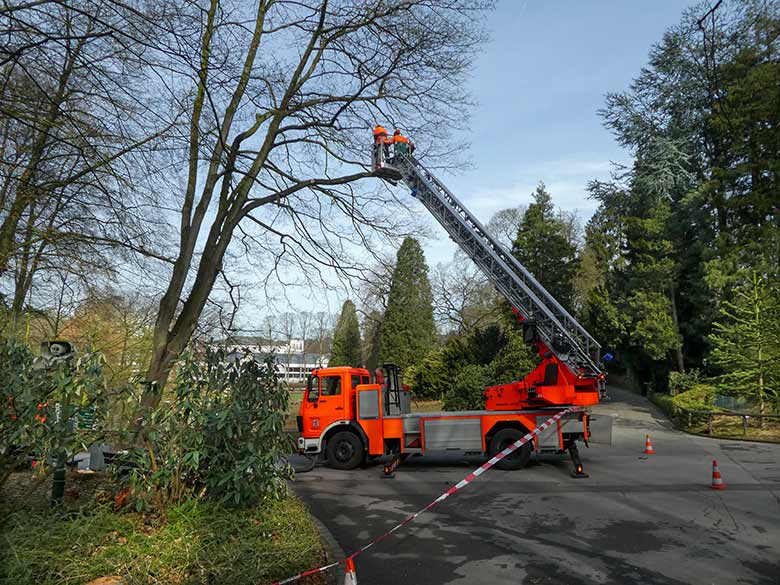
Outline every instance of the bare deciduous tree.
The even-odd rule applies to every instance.
[[[325,354],[329,353],[329,341],[334,323],[333,316],[326,312],[318,312],[315,316],[315,320],[316,352],[319,356],[318,365],[323,365],[323,358]]]
[[[3,290],[11,289],[11,320],[20,314],[37,272],[46,271],[68,272],[84,280],[94,275],[110,272],[114,267],[106,258],[106,250],[118,247],[165,260],[164,256],[148,249],[157,222],[145,216],[144,199],[138,196],[152,147],[161,148],[160,138],[173,122],[160,115],[160,102],[143,89],[150,65],[144,58],[144,47],[151,37],[145,27],[140,1],[122,3],[112,0],[87,0],[77,3],[52,1],[5,3],[0,8],[3,30],[0,52],[0,274]]]
[[[372,125],[377,121],[401,125],[432,158],[448,156],[448,129],[463,122],[469,102],[462,90],[462,80],[484,36],[480,23],[481,12],[493,3],[488,0],[388,0],[380,2],[357,2],[342,0],[259,0],[250,15],[246,6],[235,7],[219,0],[183,4],[174,17],[159,24],[170,27],[164,52],[171,61],[167,71],[176,76],[177,101],[188,106],[189,126],[185,135],[187,173],[179,202],[179,241],[169,281],[159,307],[154,337],[154,353],[147,374],[149,389],[144,400],[146,408],[157,403],[171,364],[188,343],[236,233],[244,244],[266,252],[274,267],[285,258],[294,260],[305,271],[324,267],[349,273],[349,246],[370,247],[376,231],[392,235],[398,226],[387,192],[356,190],[354,182],[371,176],[367,153]]]
[[[458,252],[451,263],[437,265],[433,272],[431,281],[434,303],[434,314],[438,324],[444,330],[454,330],[459,334],[467,334],[475,329],[497,321],[501,311],[498,294],[480,270],[462,252]]]
[[[309,349],[308,344],[314,321],[314,315],[309,311],[302,311],[298,313],[298,330],[300,334],[303,345],[303,349],[302,352],[304,356]]]

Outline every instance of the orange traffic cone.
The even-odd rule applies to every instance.
[[[712,480],[711,489],[720,490],[726,489],[726,485],[723,483],[717,462],[716,460],[713,460],[712,476]]]
[[[344,585],[357,585],[357,579],[354,564],[352,557],[348,557],[346,560],[346,570],[344,582]]]
[[[650,435],[648,434],[647,433],[646,438],[645,448],[643,452],[645,454],[654,454],[657,452],[655,452],[651,442]]]

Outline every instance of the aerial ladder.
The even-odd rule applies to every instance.
[[[525,341],[534,345],[543,362],[522,381],[487,389],[487,408],[492,410],[515,409],[520,404],[594,404],[605,395],[605,374],[599,366],[601,346],[582,326],[538,281],[519,261],[500,244],[439,179],[411,154],[399,154],[389,157],[386,148],[374,148],[373,166],[377,175],[394,183],[401,179],[411,190],[411,194],[423,204],[465,254],[479,267],[494,286],[508,301],[523,325]],[[540,386],[547,389],[543,395],[539,390]]]

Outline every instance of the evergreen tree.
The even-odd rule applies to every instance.
[[[722,370],[719,387],[726,393],[738,393],[755,400],[759,405],[760,413],[764,413],[767,401],[771,399],[777,401],[780,396],[780,290],[769,286],[765,277],[754,271],[744,284],[737,289],[734,301],[723,303],[718,321],[714,322],[714,332],[709,339],[713,345],[711,356],[713,364]]]
[[[362,366],[360,333],[355,304],[350,300],[345,300],[334,333],[329,366],[347,366],[358,367]]]
[[[419,362],[435,344],[436,332],[433,315],[432,295],[427,266],[422,249],[416,239],[407,236],[399,249],[388,296],[387,306],[381,327],[380,338],[379,363],[392,362],[404,368]]]
[[[622,177],[620,182],[590,184],[591,196],[600,202],[600,207],[586,228],[585,256],[592,271],[601,273],[594,279],[593,286],[583,297],[582,318],[604,344],[620,349],[622,364],[627,367],[632,378],[658,380],[658,372],[663,380],[668,367],[667,358],[672,350],[677,350],[677,369],[684,371],[683,357],[676,314],[676,282],[678,267],[674,256],[675,248],[670,236],[671,225],[670,192],[685,188],[686,174],[679,169],[674,147],[666,142],[656,141],[650,143],[645,151],[639,154],[633,168]]]
[[[625,93],[609,94],[601,114],[620,144],[636,153],[636,163],[629,173],[619,170],[626,186],[603,198],[591,188],[591,193],[602,202],[598,215],[620,218],[617,233],[608,231],[605,221],[601,226],[616,246],[618,263],[606,269],[606,290],[621,314],[638,287],[642,295],[633,297],[633,309],[651,318],[652,311],[661,311],[666,325],[652,324],[657,330],[634,335],[633,343],[649,344],[649,354],[661,355],[668,341],[676,351],[678,370],[684,362],[695,367],[702,364],[720,301],[732,300],[743,267],[776,277],[780,259],[780,215],[776,201],[780,176],[780,64],[777,59],[778,3],[725,1],[713,7],[697,6],[685,11],[681,22],[669,30],[651,52],[649,62]],[[665,291],[649,285],[649,279],[661,274]],[[648,260],[643,267],[624,269],[627,264]],[[662,364],[657,361],[646,366],[654,371]]]
[[[379,347],[382,318],[382,314],[374,309],[365,318],[363,322],[363,354],[365,367],[372,372],[379,366]]]
[[[534,203],[530,204],[524,215],[512,247],[512,253],[556,299],[569,310],[573,308],[574,294],[574,280],[579,266],[572,219],[566,217],[555,209],[550,195],[546,190],[544,183],[540,182],[534,194]]]

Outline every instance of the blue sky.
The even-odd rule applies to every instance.
[[[538,181],[544,181],[557,206],[577,213],[583,225],[596,209],[593,201],[587,199],[586,186],[591,179],[608,179],[612,162],[628,163],[631,155],[618,145],[597,114],[607,93],[626,90],[645,64],[652,47],[669,27],[679,22],[683,9],[697,3],[689,0],[501,0],[487,22],[492,37],[475,64],[469,86],[478,103],[472,114],[469,132],[464,136],[470,144],[468,156],[472,164],[467,171],[445,173],[440,177],[483,224],[499,209],[529,204]],[[304,310],[338,312],[346,292],[338,294],[312,290],[288,289],[273,304],[273,311]],[[428,218],[430,237],[421,241],[430,267],[451,260],[457,248],[433,219]],[[266,311],[260,298],[242,320],[249,329],[256,327],[257,315]],[[420,204],[415,202],[411,206],[420,205],[420,215],[428,217]]]
[[[683,10],[697,2],[678,0],[554,0],[536,1],[502,0],[487,22],[492,38],[476,64],[470,86],[479,103],[472,116],[469,138],[472,168],[463,173],[442,176],[447,185],[484,224],[497,210],[529,203],[537,182],[544,181],[558,206],[577,213],[584,223],[595,210],[594,202],[586,198],[585,186],[590,179],[609,177],[611,161],[627,163],[631,155],[617,144],[608,130],[603,128],[597,110],[603,106],[606,93],[625,90],[646,63],[651,46],[660,40],[665,30],[679,21]],[[450,260],[456,248],[439,226],[432,230],[439,238],[422,242],[430,265]]]

